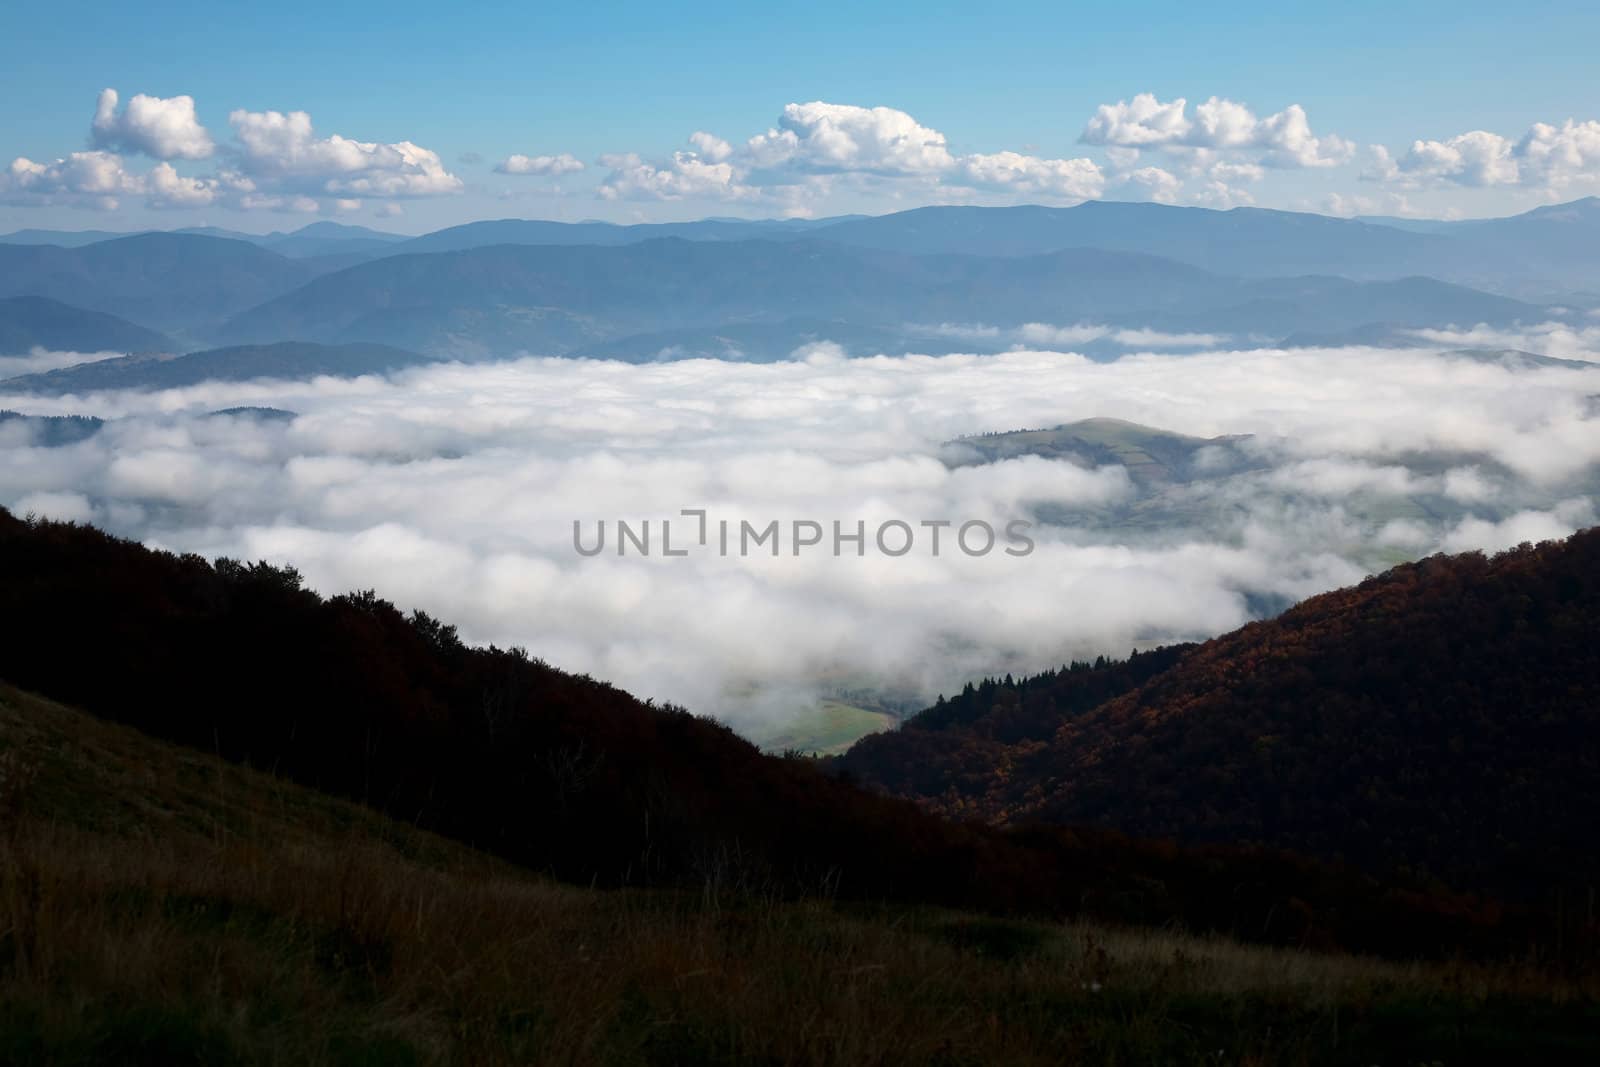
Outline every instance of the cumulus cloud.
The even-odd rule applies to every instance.
[[[1141,193],[1141,198],[1160,203],[1175,203],[1182,185],[1182,180],[1167,170],[1152,166],[1146,166],[1131,171],[1123,176],[1123,184]]]
[[[181,159],[196,160],[209,158],[216,150],[209,132],[199,123],[193,98],[187,95],[164,98],[136,94],[121,112],[117,111],[119,96],[116,90],[107,87],[100,93],[91,129],[94,148],[143,154],[161,160]]]
[[[1007,151],[998,153],[963,156],[956,170],[959,180],[972,186],[1071,200],[1096,199],[1104,193],[1105,177],[1098,165],[1087,159],[1044,159]]]
[[[690,137],[690,142],[698,156],[712,163],[724,162],[733,155],[733,148],[728,142],[705,131],[695,131]]]
[[[777,127],[750,139],[746,148],[757,166],[797,165],[822,170],[857,171],[885,174],[933,174],[949,169],[954,163],[943,133],[920,124],[907,113],[888,107],[863,107],[818,101],[786,104]]]
[[[1526,180],[1541,186],[1553,194],[1560,195],[1575,185],[1593,187],[1600,184],[1600,120],[1577,122],[1569,119],[1560,126],[1539,123],[1530,128],[1519,143],[1516,151]]]
[[[522,645],[558,664],[726,717],[746,730],[838,690],[873,687],[909,706],[992,670],[1035,670],[1069,658],[1222,632],[1271,607],[1355,580],[1403,555],[1505,545],[1594,523],[1600,422],[1582,398],[1600,392],[1600,368],[1515,370],[1416,350],[1237,351],[1092,362],[1068,350],[1095,327],[1038,327],[1058,331],[1056,348],[982,356],[843,359],[823,345],[780,365],[692,361],[644,366],[552,359],[418,368],[390,379],[210,384],[181,390],[55,398],[0,396],[0,407],[113,418],[99,435],[69,447],[0,449],[0,504],[96,522],[170,548],[294,563],[323,591],[366,587],[458,622],[470,639]],[[572,547],[572,520],[652,522],[655,536],[685,508],[705,508],[711,520],[862,522],[1031,518],[1032,555],[832,553],[726,555],[580,557]],[[980,466],[953,464],[946,442],[967,434],[1061,423],[1108,415],[1200,437],[1254,434],[1204,465],[1207,476],[1151,493],[1125,467],[1028,456]],[[197,415],[235,405],[270,405],[301,413],[290,424]],[[688,544],[693,519],[672,533]]]
[[[1232,186],[1223,181],[1214,180],[1206,182],[1193,194],[1192,199],[1196,205],[1221,210],[1251,206],[1255,203],[1254,197],[1248,190]]]
[[[1415,140],[1403,156],[1395,158],[1381,145],[1371,147],[1372,163],[1366,175],[1385,181],[1404,179],[1415,182],[1428,181],[1448,181],[1467,186],[1485,186],[1515,184],[1520,181],[1520,167],[1513,154],[1514,143],[1498,135],[1479,130],[1466,133],[1446,140]]]
[[[1392,183],[1407,189],[1450,184],[1471,187],[1520,187],[1536,190],[1552,198],[1600,187],[1600,121],[1567,119],[1561,126],[1536,122],[1518,141],[1483,129],[1471,131],[1443,140],[1416,140],[1398,157],[1383,145],[1370,146],[1370,163],[1361,176],[1367,180]]]
[[[206,178],[181,175],[172,164],[163,161],[142,175],[128,170],[122,157],[108,151],[81,152],[49,163],[38,163],[18,157],[0,177],[0,200],[24,204],[56,204],[116,211],[125,195],[143,197],[145,205],[157,208],[184,208],[205,207],[231,197],[230,204],[249,204],[256,187],[250,179],[226,169]]]
[[[195,209],[214,205],[243,210],[260,209],[294,212],[347,211],[363,197],[382,198],[435,196],[460,191],[464,183],[447,171],[436,153],[406,140],[389,144],[315,135],[308,113],[236,110],[229,116],[236,140],[220,149],[196,117],[194,100],[186,95],[166,99],[138,94],[120,112],[118,92],[108,88],[101,93],[90,130],[94,149],[44,163],[17,156],[0,176],[0,202],[27,205],[53,205],[116,210],[125,196],[142,196],[148,207]],[[226,163],[207,175],[181,174],[172,161],[199,160],[221,155]],[[160,160],[148,172],[129,171],[120,152],[138,153]],[[571,168],[565,155],[551,165]]]
[[[1101,105],[1085,126],[1080,138],[1083,143],[1125,150],[1157,149],[1178,154],[1194,151],[1225,151],[1248,154],[1257,166],[1281,168],[1325,168],[1350,161],[1355,147],[1338,135],[1314,136],[1305,110],[1297,104],[1261,118],[1243,104],[1214,96],[1195,107],[1191,118],[1185,97],[1163,102],[1149,92],[1116,103]]]
[[[193,178],[180,175],[171,164],[163,162],[155,166],[146,177],[148,199],[152,206],[173,207],[198,207],[208,205],[216,201],[221,192],[228,190],[247,192],[253,187],[252,183],[242,181],[231,175],[220,178]]]
[[[494,167],[497,173],[520,175],[562,176],[566,174],[580,172],[586,168],[583,162],[571,154],[563,153],[556,155],[529,156],[521,154],[513,154]]]
[[[127,171],[120,156],[105,151],[85,151],[42,164],[21,156],[14,159],[0,178],[0,199],[13,203],[28,204],[59,204],[88,207],[109,211],[117,209],[122,195],[143,193],[145,186],[142,177]]]
[[[1013,151],[959,155],[951,152],[945,134],[896,109],[815,101],[786,105],[776,125],[736,146],[713,134],[698,130],[689,138],[690,148],[654,162],[633,153],[611,154],[600,160],[610,171],[598,191],[606,199],[701,199],[771,202],[795,214],[845,181],[890,194],[912,188],[923,194],[960,198],[982,193],[999,193],[1076,202],[1102,196],[1106,182],[1100,166],[1088,158],[1045,158]]]
[[[459,192],[464,183],[445,169],[437,153],[408,141],[390,143],[364,142],[337,135],[317,137],[308,112],[248,111],[240,109],[230,113],[229,120],[238,143],[241,171],[255,179],[265,179],[312,195],[354,195],[378,197],[423,197]]]
[[[664,164],[648,163],[636,154],[609,154],[601,157],[600,163],[611,170],[599,187],[599,195],[605,199],[646,199],[675,200],[687,198],[703,198],[728,201],[755,198],[757,191],[742,182],[736,167],[726,162],[712,162],[691,151],[678,151]]]

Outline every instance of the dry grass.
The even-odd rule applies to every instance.
[[[273,1063],[292,1064],[703,1063],[848,1064],[1594,1062],[1595,991],[1529,972],[1408,964],[1258,948],[1155,931],[1019,922],[948,912],[653,892],[599,892],[551,883],[350,806],[7,690],[0,696],[0,1063]]]

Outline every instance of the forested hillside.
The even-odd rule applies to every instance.
[[[1524,547],[1489,559],[1479,554],[1430,558],[1305,602],[1275,619],[1253,624],[1187,651],[1170,650],[1019,681],[990,682],[919,715],[898,732],[865,739],[838,761],[839,768],[882,791],[916,798],[935,811],[1003,823],[1036,822],[1095,825],[1186,842],[1253,842],[1352,863],[1375,872],[1404,872],[1471,887],[1546,897],[1566,886],[1587,908],[1588,888],[1600,876],[1600,529],[1561,542]]]

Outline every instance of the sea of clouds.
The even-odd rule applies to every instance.
[[[1600,366],[1517,369],[1422,349],[1225,350],[1185,356],[1134,354],[1106,364],[1065,352],[1021,350],[998,355],[848,359],[824,344],[787,363],[756,365],[700,360],[642,366],[559,359],[427,366],[384,379],[260,382],[48,398],[0,394],[0,409],[112,419],[98,435],[67,447],[35,448],[21,428],[0,425],[0,506],[89,523],[169,549],[289,563],[326,594],[362,587],[457,623],[467,640],[523,646],[551,663],[720,717],[755,733],[837,691],[873,689],[912,704],[992,672],[1036,670],[1081,657],[1226,632],[1261,610],[1355,581],[1397,559],[1559,537],[1596,522],[1595,481],[1600,452]],[[714,520],[902,521],[1037,518],[1042,507],[1099,518],[1031,530],[1037,548],[1028,556],[909,553],[766,555],[578,555],[572,523],[658,520],[703,507]],[[1257,470],[1178,488],[1161,525],[1121,528],[1113,518],[1140,493],[1125,470],[1025,457],[989,465],[951,466],[945,442],[962,435],[1059,424],[1088,417],[1114,417],[1200,437],[1248,434]],[[1536,330],[1517,336],[1470,333],[1430,341],[1505,345],[1593,359],[1600,335]],[[292,421],[204,415],[246,404],[289,410]],[[1451,503],[1439,516],[1400,505],[1419,496]],[[65,361],[49,353],[28,357],[41,368]]]

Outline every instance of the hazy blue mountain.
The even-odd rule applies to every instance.
[[[1487,277],[1495,270],[1527,276],[1511,291],[1522,292],[1600,292],[1600,198],[1590,197],[1570,203],[1546,206],[1509,218],[1467,221],[1453,224],[1446,234],[1471,249],[1469,257],[1456,267],[1456,277]]]
[[[1364,333],[1380,327],[1393,335],[1408,329],[1475,323],[1505,324],[1545,321],[1554,313],[1521,301],[1426,277],[1409,277],[1388,281],[1359,281],[1327,276],[1249,280],[1240,284],[1241,301],[1221,301],[1210,307],[1184,307],[1180,310],[1155,312],[1147,323],[1159,328],[1271,336],[1317,333],[1332,335],[1355,331]]]
[[[807,319],[904,334],[927,333],[906,324],[981,323],[1003,326],[1089,322],[1277,337],[1300,330],[1345,331],[1376,320],[1421,326],[1466,321],[1505,323],[1549,317],[1545,309],[1424,279],[1369,284],[1324,277],[1271,280],[1234,279],[1160,257],[1094,249],[1069,249],[1038,256],[991,257],[907,254],[814,241],[699,242],[671,239],[619,246],[495,246],[450,253],[390,256],[322,277],[235,317],[219,333],[233,344],[293,338],[325,342],[373,341],[454,358],[489,358],[524,351],[553,355],[595,351],[595,346],[642,334],[669,334],[659,348],[651,338],[630,349],[625,358],[647,358],[676,342],[670,331],[714,331],[717,337],[736,327]]]
[[[320,220],[293,231],[275,231],[265,234],[254,234],[213,226],[187,227],[169,231],[71,231],[27,229],[0,236],[0,244],[54,245],[72,248],[149,233],[167,233],[244,241],[270,249],[292,259],[356,251],[377,252],[389,245],[409,240],[407,236],[360,226]]]
[[[620,225],[592,220],[574,223],[515,219],[477,221],[413,238],[329,221],[316,222],[294,232],[251,235],[213,228],[189,230],[190,234],[246,241],[303,261],[315,271],[330,271],[388,255],[465,250],[503,244],[620,246],[673,237],[696,241],[819,240],[909,254],[1033,255],[1070,248],[1096,248],[1161,256],[1223,274],[1250,277],[1333,275],[1366,281],[1425,275],[1533,301],[1600,306],[1600,201],[1593,197],[1501,219],[1456,221],[1380,218],[1342,219],[1308,213],[1242,208],[1225,211],[1147,203],[1092,201],[1073,207],[927,207],[881,216],[847,216],[810,220],[749,220],[714,218],[679,223]],[[117,238],[111,233],[30,230],[0,237],[0,243],[76,246]]]
[[[1477,285],[1492,286],[1511,295],[1547,300],[1565,300],[1591,307],[1600,302],[1600,198],[1592,196],[1567,203],[1543,206],[1512,217],[1453,221],[1389,219],[1369,220],[1446,238],[1457,252],[1454,263],[1428,263],[1428,273]]]
[[[1195,300],[1222,297],[1231,283],[1178,263],[1114,253],[1079,251],[1022,259],[911,256],[811,242],[701,242],[667,239],[617,247],[500,245],[454,253],[389,257],[336,273],[235,318],[224,330],[225,340],[244,341],[294,337],[323,341],[372,340],[462,357],[502,355],[522,349],[557,354],[637,333],[805,318],[884,327],[981,315],[1001,321],[1025,321],[1059,313],[1071,321],[1091,311],[1101,314],[1138,311],[1181,293]]]
[[[320,220],[290,233],[274,233],[255,239],[257,243],[289,258],[301,258],[339,254],[346,255],[358,253],[377,254],[408,240],[406,236],[377,230],[366,227]]]
[[[174,346],[170,339],[161,334],[106,313],[75,307],[47,297],[21,296],[0,299],[0,355],[23,354],[36,347],[54,351],[86,352],[171,350]]]
[[[1359,221],[1415,233],[1430,234],[1445,234],[1456,224],[1452,220],[1410,218],[1398,216],[1372,216],[1358,216]]]
[[[1249,276],[1336,274],[1363,277],[1404,275],[1429,262],[1438,241],[1425,236],[1361,222],[1312,214],[1242,208],[1226,211],[1145,203],[1092,201],[1073,207],[927,207],[884,216],[837,223],[817,231],[820,238],[854,245],[916,253],[962,253],[986,255],[1030,255],[1067,247],[1091,247],[1159,255],[1222,273]]]
[[[516,219],[475,222],[414,238],[395,250],[404,252],[449,251],[500,244],[620,245],[667,237],[704,241],[816,238],[863,247],[917,254],[1034,255],[1078,246],[1160,255],[1223,273],[1253,276],[1312,273],[1394,276],[1428,264],[1433,241],[1387,227],[1305,213],[1241,209],[1221,211],[1143,203],[1093,201],[1074,207],[928,207],[882,216],[852,216],[814,220],[701,220],[695,222],[622,226],[600,222],[568,223]]]
[[[755,220],[712,218],[688,222],[621,225],[593,220],[574,223],[519,219],[485,220],[444,229],[405,241],[393,251],[409,253],[457,251],[500,244],[579,245],[618,246],[671,237],[702,241],[740,241],[755,238],[775,239],[798,238],[840,222],[866,216],[843,216],[823,219]]]
[[[1379,322],[1368,324],[1349,330],[1326,332],[1314,330],[1302,330],[1293,332],[1278,342],[1280,348],[1323,348],[1353,346],[1388,348],[1412,347],[1422,343],[1413,331],[1391,324]]]
[[[394,246],[396,252],[459,250],[499,243],[619,245],[672,236],[701,241],[819,239],[861,247],[915,254],[1032,255],[1078,246],[1158,255],[1231,276],[1268,277],[1325,274],[1373,281],[1421,274],[1540,302],[1568,300],[1590,306],[1584,297],[1600,294],[1600,199],[1590,198],[1502,219],[1464,221],[1336,218],[1310,213],[1244,208],[1225,211],[1147,203],[1092,201],[1073,207],[926,207],[883,216],[794,221],[706,221],[626,227],[594,222],[574,224],[521,220],[479,222],[440,231]]]
[[[124,237],[132,234],[100,230],[68,231],[29,228],[0,235],[0,244],[35,245],[52,245],[73,248]]]
[[[113,315],[166,332],[200,333],[212,323],[298,287],[315,274],[312,269],[249,242],[196,235],[149,233],[69,249],[55,246],[0,245],[0,296],[42,296]]]
[[[1229,211],[1095,200],[1069,209],[1028,206],[1008,208],[933,207],[825,226],[816,235],[828,240],[899,251],[1018,255],[1069,246],[1086,246],[1157,254],[1224,273],[1258,277],[1324,273],[1368,280],[1423,275],[1543,302],[1600,292],[1600,199],[1592,197],[1567,204],[1546,206],[1511,218],[1465,221],[1333,218],[1314,214],[1244,208]]]
[[[262,236],[215,226],[197,226],[180,228],[168,231],[152,230],[131,232],[119,236],[134,236],[144,233],[168,233],[245,241],[259,245],[263,240]]]
[[[0,380],[0,392],[51,395],[134,388],[176,388],[213,380],[237,381],[261,378],[304,379],[322,375],[347,377],[388,372],[430,361],[426,356],[382,345],[358,344],[332,346],[297,342],[284,342],[275,344],[224,348],[177,356],[146,355],[117,358]]]

